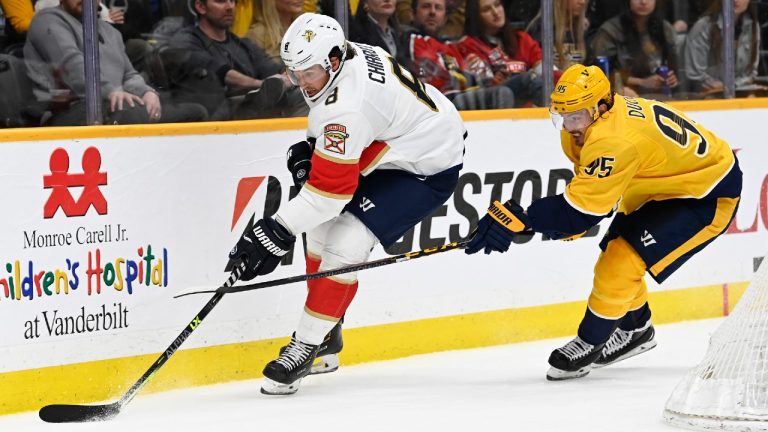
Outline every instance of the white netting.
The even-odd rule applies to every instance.
[[[766,258],[731,315],[721,325],[711,337],[708,351],[702,362],[690,371],[677,386],[667,402],[664,412],[665,421],[676,426],[702,430],[749,431],[768,431],[768,258]]]

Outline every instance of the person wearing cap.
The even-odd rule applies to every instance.
[[[644,275],[647,271],[656,282],[661,283],[683,264],[725,231],[735,214],[741,194],[742,174],[736,157],[728,143],[677,109],[659,101],[621,96],[614,92],[600,67],[577,64],[566,69],[551,95],[550,115],[560,132],[562,150],[574,166],[575,175],[562,194],[536,199],[526,210],[513,200],[493,203],[478,225],[477,233],[466,249],[466,253],[506,251],[516,234],[538,232],[555,239],[571,240],[579,237],[604,218],[616,214],[600,244],[601,252],[595,267],[592,291],[576,337],[564,346],[553,351],[549,359],[548,380],[561,380],[586,376],[593,368],[605,366],[649,350],[656,345]]]

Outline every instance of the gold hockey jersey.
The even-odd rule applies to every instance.
[[[602,216],[614,209],[629,214],[647,202],[678,198],[700,198],[705,196],[728,174],[735,162],[734,154],[726,142],[676,109],[662,102],[616,95],[613,107],[588,128],[582,146],[578,146],[570,134],[561,131],[561,144],[566,155],[574,164],[575,176],[564,192],[565,200],[575,209],[587,215]]]

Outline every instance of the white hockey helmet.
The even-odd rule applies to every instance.
[[[287,68],[288,74],[294,84],[298,84],[293,71],[303,71],[318,64],[331,76],[323,88],[311,98],[312,102],[318,100],[332,85],[337,75],[341,69],[341,65],[333,72],[329,55],[334,48],[340,49],[342,65],[346,54],[347,42],[341,25],[333,18],[325,15],[310,13],[304,13],[294,20],[284,35],[281,43],[280,55]],[[305,98],[310,99],[304,91]]]

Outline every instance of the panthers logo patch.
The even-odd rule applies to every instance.
[[[327,124],[324,129],[324,148],[329,151],[343,155],[345,152],[345,141],[349,136],[346,132],[346,126],[339,124]]]

